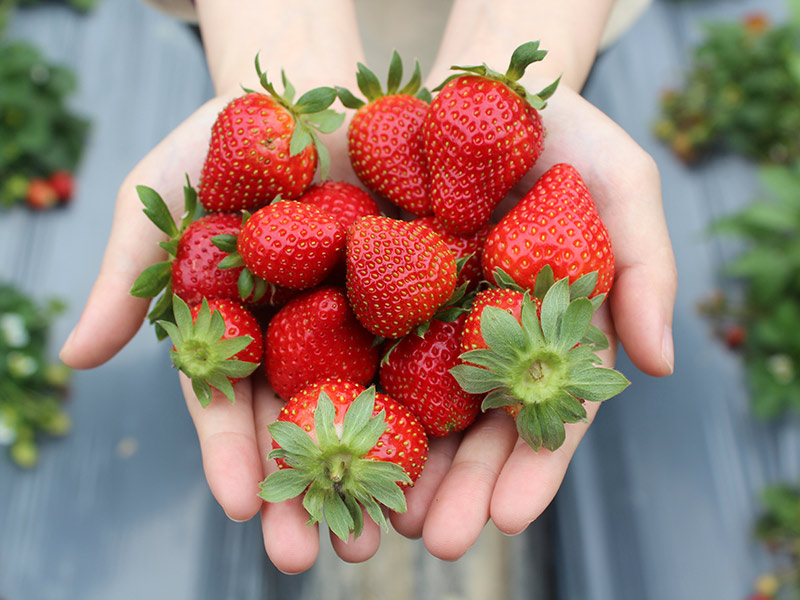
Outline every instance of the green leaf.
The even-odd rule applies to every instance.
[[[298,496],[305,491],[309,484],[310,480],[308,473],[298,469],[290,468],[283,468],[271,474],[263,481],[259,484],[260,488],[259,497],[268,502],[275,503],[282,502]]]
[[[472,394],[482,394],[505,385],[504,381],[491,371],[475,366],[462,364],[454,366],[449,371],[463,390]]]
[[[315,138],[315,145],[317,150],[319,170],[320,177],[323,181],[326,180],[329,174],[331,162],[330,154],[327,148],[322,142]]]
[[[290,143],[290,156],[296,156],[302,152],[308,145],[313,143],[313,136],[308,126],[301,121],[296,121],[295,128]]]
[[[284,88],[283,98],[290,104],[294,101],[295,92],[295,88],[291,83],[286,75],[284,70],[282,68],[281,72],[281,76],[282,84]]]
[[[335,428],[334,423],[336,411],[330,398],[324,391],[319,394],[317,406],[314,412],[314,422],[315,430],[320,448],[324,450],[337,446],[340,441]]]
[[[253,338],[247,335],[224,339],[219,339],[219,341],[215,343],[215,352],[221,357],[227,359],[237,354],[249,346],[253,342]],[[219,314],[217,310],[214,314]]]
[[[192,332],[194,328],[193,320],[191,315],[191,311],[185,301],[180,298],[177,294],[173,294],[173,312],[178,329],[182,332]]]
[[[211,237],[211,241],[214,246],[224,252],[231,254],[238,251],[237,242],[238,244],[238,236],[231,234],[219,234]]]
[[[587,366],[579,369],[570,369],[568,375],[568,383],[563,386],[572,395],[581,399],[594,402],[604,401],[622,392],[630,383],[622,374],[615,370],[602,367]]]
[[[478,349],[465,352],[459,356],[460,360],[492,371],[498,374],[505,374],[509,371],[510,362],[508,359],[488,349]]]
[[[289,455],[296,457],[314,458],[315,459],[321,457],[321,451],[308,434],[301,427],[294,423],[286,421],[275,421],[267,427],[272,439]]]
[[[166,204],[160,195],[153,189],[146,186],[140,185],[136,187],[137,193],[144,207],[144,213],[150,220],[157,227],[171,238],[177,238],[180,234],[178,228]]]
[[[323,507],[324,518],[330,530],[343,541],[347,542],[351,532],[354,531],[355,524],[351,514],[341,497],[335,493],[330,493],[325,496]]]
[[[421,87],[422,79],[420,66],[418,61],[415,61],[415,68],[412,74],[412,76],[404,87],[398,92],[399,94],[414,95],[418,98],[428,103],[430,103],[432,99],[430,92],[426,89]]]
[[[136,280],[130,291],[131,295],[141,298],[152,298],[158,295],[161,291],[165,289],[171,278],[171,262],[167,261],[154,264],[144,270]]]
[[[539,272],[536,277],[533,293],[533,296],[542,300],[555,282],[554,276],[552,268],[549,264],[546,264]]]
[[[546,106],[546,101],[552,97],[561,81],[562,75],[558,75],[560,76],[552,83],[547,86],[536,94],[535,97],[542,101],[542,105],[539,107],[534,107],[538,110],[540,110]]]
[[[507,388],[503,387],[504,388],[498,388],[488,393],[482,402],[481,409],[484,412],[492,408],[498,408],[508,406],[514,406],[523,402]]]
[[[217,268],[224,270],[243,267],[244,263],[242,258],[238,251],[230,254],[225,257],[218,263]]]
[[[209,333],[211,325],[212,315],[207,299],[203,298],[192,329],[195,335],[200,338],[209,339]],[[183,331],[188,331],[188,329],[183,329]],[[217,340],[220,336],[216,336]]]
[[[598,271],[592,271],[592,272],[585,274],[580,277],[570,285],[570,299],[573,300],[580,298],[588,298],[595,289],[598,279]]]
[[[341,497],[345,505],[348,510],[353,522],[353,527],[351,532],[354,539],[360,536],[363,530],[364,520],[362,510],[355,498],[351,495],[347,494],[343,494]]]
[[[331,87],[318,87],[307,92],[300,97],[294,107],[295,111],[300,114],[309,114],[318,113],[330,107],[337,98],[337,93],[335,89]]]
[[[235,403],[235,393],[230,379],[225,375],[218,372],[213,372],[206,377],[205,380],[208,384],[221,392],[231,403]]]
[[[393,51],[390,63],[387,80],[387,89],[386,94],[391,95],[396,93],[401,83],[403,74],[403,67],[401,58],[397,50]]]
[[[539,49],[539,41],[532,41],[523,44],[515,49],[510,60],[509,66],[506,72],[506,77],[512,81],[517,81],[522,78],[527,67],[531,64],[542,60],[546,56],[547,51]]]
[[[585,422],[587,415],[584,405],[576,398],[564,390],[559,390],[548,402],[561,420],[566,423]]]
[[[353,494],[356,500],[362,505],[374,522],[378,524],[384,531],[388,532],[389,528],[387,521],[379,503],[360,485],[349,491]]]
[[[541,443],[543,447],[551,451],[557,450],[563,443],[565,439],[566,431],[563,422],[555,410],[551,407],[549,403],[542,403],[535,406],[540,428],[542,438]]]
[[[356,110],[365,105],[365,102],[358,98],[347,89],[342,87],[336,87],[337,94],[341,103],[347,108],[354,109]]]
[[[480,330],[484,341],[493,351],[507,357],[513,357],[526,350],[526,340],[521,325],[513,316],[503,309],[489,305],[484,308],[480,317]]]
[[[348,408],[344,416],[341,440],[343,444],[347,446],[351,445],[354,437],[367,425],[371,418],[374,411],[375,395],[375,386],[371,386],[356,397]]]
[[[609,342],[607,337],[600,329],[591,324],[586,333],[579,343],[582,345],[592,346],[594,350],[599,351],[609,348]]]
[[[209,384],[202,380],[196,379],[192,379],[191,382],[193,391],[199,402],[203,408],[207,407],[210,403],[212,399],[212,393]]]
[[[252,374],[258,367],[259,363],[231,359],[221,362],[216,368],[217,372],[229,378],[238,379],[242,379]]]
[[[557,337],[560,330],[560,323],[569,305],[569,288],[567,279],[563,278],[554,284],[548,291],[542,301],[541,314],[540,320],[545,340],[548,344],[553,344],[557,343]]]
[[[379,502],[391,510],[400,513],[405,512],[407,508],[405,496],[402,490],[396,481],[401,480],[408,480],[408,477],[400,466],[393,463],[383,463],[381,464],[395,466],[398,473],[396,477],[390,476],[388,477],[382,474],[377,476],[373,473],[363,478],[361,482],[365,490]]]
[[[333,133],[344,123],[345,114],[331,110],[326,110],[315,114],[306,116],[304,122],[316,128],[320,133],[325,134]]]
[[[359,89],[366,97],[368,102],[373,102],[384,95],[379,81],[373,72],[369,70],[366,66],[359,62],[356,76]]]
[[[539,348],[544,346],[545,342],[536,305],[527,293],[523,297],[521,308],[520,320],[523,331],[528,341],[528,346],[532,348]]]
[[[237,281],[238,292],[241,299],[246,300],[249,298],[255,286],[255,276],[247,269],[243,269],[240,274]]]
[[[580,298],[570,302],[565,312],[560,324],[560,330],[558,336],[557,350],[561,352],[565,352],[580,342],[586,334],[591,324],[591,320],[594,312],[591,302],[586,298]]]

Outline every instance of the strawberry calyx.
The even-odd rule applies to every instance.
[[[174,366],[190,378],[194,392],[203,407],[207,406],[212,400],[212,387],[223,393],[230,402],[234,402],[235,397],[231,379],[237,380],[248,376],[258,367],[258,363],[243,361],[232,358],[252,343],[254,339],[248,335],[239,336],[223,339],[226,326],[221,313],[217,310],[212,312],[207,300],[203,299],[195,321],[193,320],[190,308],[179,296],[172,295],[172,306],[175,322],[165,321],[157,321],[170,337],[173,343],[170,355]]]
[[[388,72],[385,92],[377,76],[367,67],[359,61],[356,76],[358,88],[366,98],[366,102],[357,97],[346,88],[337,86],[336,92],[342,104],[347,108],[358,109],[383,97],[397,94],[415,96],[427,102],[431,101],[431,93],[421,85],[422,80],[419,62],[415,60],[415,68],[409,81],[401,88],[403,73],[402,59],[396,49],[392,55]]]
[[[294,422],[277,421],[267,427],[278,447],[269,453],[269,458],[281,459],[289,468],[283,468],[269,475],[260,485],[260,497],[269,502],[281,502],[304,493],[303,504],[309,515],[309,524],[325,521],[332,532],[346,542],[351,534],[357,538],[363,530],[363,510],[387,532],[388,524],[380,505],[397,512],[406,511],[406,502],[400,483],[411,484],[411,478],[399,464],[364,457],[377,443],[387,426],[385,409],[373,416],[375,405],[375,386],[360,393],[348,408],[340,431],[334,426],[335,408],[329,396],[321,390],[314,414],[315,439]]]
[[[592,280],[591,274],[572,290],[567,277],[553,283],[549,288],[535,291],[543,294],[539,312],[529,290],[524,293],[519,321],[506,311],[492,305],[484,307],[480,321],[480,332],[488,348],[467,351],[460,356],[463,363],[454,367],[450,372],[467,393],[486,394],[481,410],[499,407],[509,407],[515,416],[518,433],[535,451],[542,447],[553,451],[563,444],[566,432],[564,424],[586,421],[585,401],[600,402],[615,396],[631,383],[618,371],[598,366],[600,359],[596,352],[608,346],[608,340],[600,330],[591,324],[592,316],[602,300],[586,298],[585,292]]]
[[[295,101],[295,89],[286,76],[285,72],[281,69],[281,78],[284,91],[281,95],[269,80],[266,73],[261,69],[258,55],[255,56],[255,66],[261,85],[275,101],[287,110],[294,117],[295,125],[290,142],[290,156],[294,157],[302,152],[310,143],[315,147],[318,157],[321,179],[327,179],[331,162],[329,151],[319,138],[319,134],[332,133],[342,125],[345,115],[329,108],[337,98],[337,89],[325,86],[314,88],[303,94]],[[245,92],[251,93],[254,91],[245,88]]]
[[[143,207],[143,212],[154,225],[168,236],[168,240],[159,242],[159,246],[167,252],[167,259],[150,265],[136,279],[130,291],[131,295],[141,298],[153,298],[162,294],[147,315],[149,322],[156,325],[156,333],[159,340],[164,339],[167,335],[162,326],[158,325],[158,321],[173,321],[172,312],[172,291],[171,266],[177,254],[179,241],[184,232],[200,214],[201,210],[196,190],[192,186],[187,174],[184,189],[184,212],[177,224],[166,203],[157,191],[144,185],[137,186],[136,190]]]
[[[237,281],[237,286],[240,299],[245,302],[257,303],[269,293],[274,294],[276,290],[276,286],[255,275],[246,267],[238,249],[238,236],[231,234],[220,234],[212,237],[211,241],[214,246],[228,254],[218,263],[218,268],[225,269],[242,268]],[[250,216],[249,212],[243,211],[243,225]]]
[[[540,110],[546,107],[548,99],[555,93],[561,78],[560,76],[552,83],[534,95],[527,91],[523,85],[519,83],[528,66],[545,58],[547,51],[539,48],[539,41],[530,41],[518,46],[512,54],[509,65],[505,73],[501,73],[492,69],[485,64],[470,66],[451,66],[451,70],[460,71],[444,80],[434,91],[439,91],[450,81],[467,73],[472,74],[502,83],[526,101],[536,110]]]

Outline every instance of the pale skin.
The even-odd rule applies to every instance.
[[[613,365],[617,340],[641,372],[665,377],[673,370],[672,317],[677,275],[662,209],[658,171],[653,161],[622,129],[578,95],[594,60],[611,0],[540,0],[531,2],[456,0],[428,83],[437,84],[452,64],[486,64],[503,71],[515,46],[536,39],[550,52],[545,60],[531,68],[522,83],[534,93],[563,73],[562,83],[542,114],[547,132],[544,155],[503,204],[505,210],[530,188],[536,177],[556,162],[571,162],[584,177],[613,240],[617,271],[613,291],[595,320],[612,341],[612,349],[602,354],[605,365]],[[114,220],[102,266],[78,324],[60,353],[66,364],[81,369],[97,367],[118,352],[142,325],[149,304],[127,293],[142,269],[162,258],[157,243],[162,237],[142,213],[135,186],[142,183],[160,191],[176,215],[181,213],[184,172],[197,183],[211,126],[220,108],[244,86],[257,88],[252,61],[257,52],[263,69],[277,82],[282,67],[300,93],[319,85],[342,85],[355,91],[355,65],[364,60],[353,6],[346,0],[303,0],[279,3],[239,0],[235,13],[223,0],[200,0],[197,5],[207,58],[217,97],[207,102],[143,158],[120,186]],[[431,441],[430,456],[422,477],[407,494],[408,512],[390,515],[393,527],[406,537],[422,537],[427,550],[441,559],[456,560],[470,548],[490,519],[504,533],[519,534],[544,511],[558,490],[574,452],[589,424],[569,425],[565,444],[555,452],[532,450],[516,436],[512,419],[497,410],[484,415],[465,433]],[[184,378],[182,384],[188,408],[197,430],[207,482],[214,496],[231,520],[247,520],[260,513],[266,552],[277,568],[287,573],[303,572],[314,564],[320,544],[318,527],[306,525],[307,515],[298,500],[266,505],[257,496],[259,482],[277,467],[266,457],[272,445],[267,429],[282,405],[259,375],[237,384],[235,404],[219,396],[203,410]],[[342,559],[355,563],[372,557],[380,542],[380,529],[367,518],[363,535],[346,543],[332,537],[331,544]],[[332,154],[332,179],[355,180],[346,157],[345,128],[324,139]],[[589,422],[598,406],[589,405]],[[99,323],[118,324],[110,331]],[[96,331],[109,332],[99,340]]]

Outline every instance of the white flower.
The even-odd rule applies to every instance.
[[[23,318],[16,312],[0,314],[0,334],[8,346],[14,348],[19,348],[27,345],[30,339],[29,333],[25,325]]]

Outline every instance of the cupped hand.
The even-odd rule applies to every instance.
[[[541,113],[546,127],[545,150],[535,165],[498,208],[496,218],[513,206],[533,185],[537,177],[553,165],[564,161],[576,167],[586,182],[611,237],[616,263],[615,286],[593,321],[611,340],[611,348],[599,354],[605,366],[613,366],[617,342],[621,342],[634,364],[646,374],[665,377],[673,370],[672,313],[677,282],[674,260],[662,209],[659,174],[654,161],[620,127],[569,87],[561,86]],[[397,531],[409,537],[421,536],[429,552],[444,560],[456,560],[472,546],[490,518],[503,533],[519,534],[544,511],[558,491],[571,458],[598,409],[598,404],[587,403],[587,423],[566,424],[566,442],[554,453],[543,448],[536,452],[518,437],[512,418],[497,408],[486,413],[463,435],[432,441],[429,461],[423,476],[407,494],[409,511],[391,518]]]

